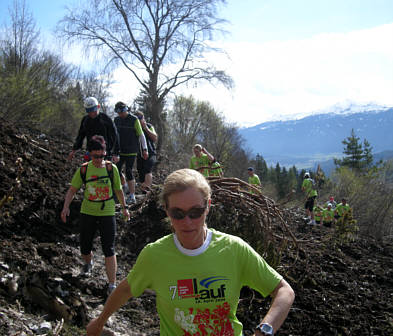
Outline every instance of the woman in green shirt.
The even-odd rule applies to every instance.
[[[103,136],[94,135],[88,143],[88,150],[91,156],[92,160],[77,170],[74,175],[70,186],[65,197],[64,205],[61,214],[61,219],[65,223],[70,212],[69,207],[73,199],[76,192],[85,184],[84,198],[82,204],[80,214],[80,238],[81,252],[84,263],[81,273],[87,276],[91,274],[93,265],[93,256],[92,252],[94,235],[97,230],[99,231],[103,250],[105,257],[105,264],[108,281],[108,294],[116,287],[116,276],[117,264],[114,245],[116,232],[115,205],[113,197],[113,190],[122,206],[123,215],[128,221],[129,213],[125,206],[125,201],[123,192],[121,188],[119,173],[116,165],[112,165],[110,161],[106,162],[104,159],[106,154],[106,145]],[[112,169],[113,178],[110,177]]]
[[[164,182],[162,197],[164,207],[171,223],[173,233],[147,245],[141,252],[127,278],[122,281],[108,299],[101,314],[89,323],[87,330],[87,336],[99,336],[108,318],[132,297],[141,295],[146,288],[155,291],[157,310],[160,317],[160,336],[198,335],[215,336],[221,335],[234,336],[242,336],[242,323],[235,317],[241,289],[244,285],[255,289],[265,296],[271,295],[273,299],[270,309],[261,321],[255,321],[256,326],[255,335],[272,335],[283,323],[294,300],[294,292],[288,283],[250,246],[240,238],[208,228],[206,222],[211,203],[211,190],[206,178],[193,169],[181,169],[170,174]]]

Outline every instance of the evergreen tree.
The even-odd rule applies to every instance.
[[[334,159],[335,165],[339,167],[346,167],[359,172],[370,169],[373,161],[372,148],[367,140],[365,139],[363,144],[360,142],[360,138],[355,135],[354,129],[352,129],[350,136],[342,141],[343,145],[345,146],[343,152],[344,156],[343,159]]]
[[[268,169],[267,164],[265,160],[262,155],[258,154],[257,154],[255,158],[255,162],[254,167],[255,165],[255,170],[256,174],[260,177],[261,180],[266,181],[267,179],[268,173]]]

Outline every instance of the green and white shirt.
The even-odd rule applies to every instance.
[[[186,336],[197,335],[216,336],[220,335],[233,336],[242,336],[242,325],[235,315],[239,299],[240,291],[243,286],[248,286],[258,291],[264,296],[269,295],[276,287],[282,278],[274,269],[269,266],[261,256],[240,238],[210,229],[204,244],[198,250],[186,250],[180,245],[175,234],[168,235],[145,247],[141,252],[134,266],[127,277],[133,296],[140,296],[146,288],[156,291],[156,299],[157,309],[160,319],[160,336]]]

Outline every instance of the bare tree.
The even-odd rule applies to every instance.
[[[34,59],[37,55],[37,46],[39,42],[39,31],[36,27],[35,21],[31,13],[27,7],[24,0],[14,0],[12,7],[9,8],[9,12],[11,20],[11,25],[5,30],[1,45],[1,50],[8,61],[9,67],[13,69],[14,73],[17,73],[26,68]]]
[[[162,117],[163,108],[165,98],[171,90],[187,82],[203,80],[222,83],[228,88],[232,86],[232,79],[222,71],[207,63],[206,53],[220,51],[214,48],[209,43],[225,21],[217,17],[218,6],[226,0],[96,0],[83,3],[87,7],[81,8],[68,9],[68,14],[60,21],[58,29],[61,37],[66,38],[71,42],[81,42],[94,51],[101,52],[103,57],[108,60],[108,65],[114,65],[123,64],[125,68],[129,70],[149,97],[148,105],[151,112],[152,123],[157,127],[158,132],[162,135],[164,128]]]

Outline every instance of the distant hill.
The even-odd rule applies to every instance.
[[[389,156],[388,152],[393,150],[393,107],[384,107],[373,105],[351,105],[346,107],[336,108],[295,120],[277,121],[266,122],[252,127],[240,129],[240,133],[245,139],[247,144],[254,154],[260,153],[270,166],[279,162],[281,166],[291,166],[296,165],[297,168],[312,168],[320,163],[327,167],[331,165],[334,157],[338,158],[342,157],[343,146],[342,141],[349,136],[352,128],[361,141],[367,138],[377,159],[379,152],[386,152],[381,157]],[[329,169],[334,169],[334,165]]]

